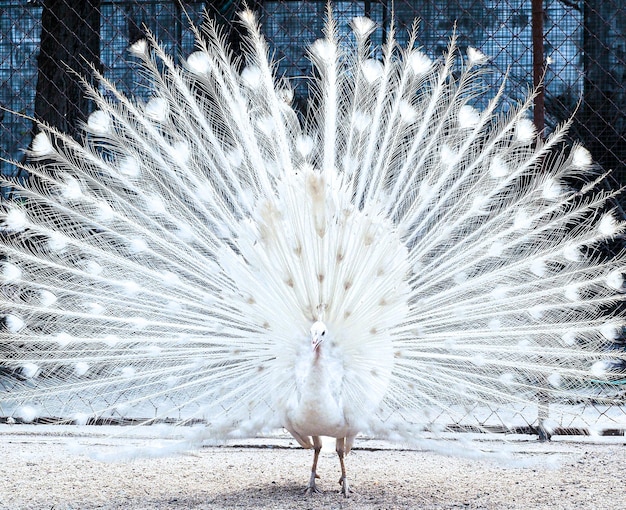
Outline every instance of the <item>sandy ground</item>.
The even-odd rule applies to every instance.
[[[68,453],[67,446],[77,441],[87,449],[112,450],[117,444],[105,435],[89,433],[77,438],[59,428],[0,426],[0,509],[211,509],[215,508],[308,509],[605,509],[626,509],[626,437],[598,438],[592,441],[581,438],[560,438],[544,445],[529,438],[511,441],[514,457],[521,460],[539,460],[538,466],[522,468],[503,467],[490,461],[448,457],[426,451],[412,451],[373,441],[360,441],[347,460],[348,472],[354,491],[347,500],[338,493],[339,466],[333,451],[323,452],[319,464],[321,493],[309,497],[301,494],[310,470],[311,452],[296,448],[293,441],[285,437],[257,440],[229,446],[203,448],[193,453],[171,457],[104,463],[80,453]],[[500,449],[500,442],[486,441],[485,449]],[[559,460],[558,467],[551,467],[556,454]]]

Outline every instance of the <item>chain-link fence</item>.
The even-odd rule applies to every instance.
[[[368,15],[380,26],[372,42],[381,45],[393,26],[400,44],[404,42],[415,17],[420,18],[419,43],[433,57],[443,54],[455,30],[461,50],[473,45],[491,58],[493,87],[500,84],[503,74],[507,74],[506,96],[516,101],[542,79],[543,86],[536,102],[535,119],[546,132],[572,116],[571,138],[582,140],[600,165],[613,172],[611,186],[626,186],[626,4],[618,0],[395,0],[376,1],[332,1],[342,36],[348,36],[348,22],[355,16]],[[20,160],[35,131],[33,116],[71,133],[78,133],[92,106],[83,97],[79,74],[89,79],[94,67],[129,95],[148,96],[147,84],[127,50],[130,45],[150,31],[174,57],[189,55],[195,45],[189,23],[201,24],[205,9],[222,24],[225,35],[236,48],[241,36],[235,14],[243,7],[243,0],[218,0],[214,2],[137,0],[87,0],[83,2],[38,0],[0,0],[0,157]],[[248,0],[246,4],[258,12],[280,73],[290,78],[296,90],[296,101],[305,101],[311,65],[306,57],[306,47],[322,35],[327,1]],[[462,420],[452,420],[457,426],[477,424],[493,428],[534,427],[540,422],[540,405],[531,410],[520,410],[518,420],[509,420],[496,410],[480,408],[468,409]],[[610,408],[593,399],[580,410],[581,423],[560,423],[560,428],[611,428],[611,423],[623,422],[624,409]],[[7,161],[1,161],[1,172],[11,174],[18,170]]]

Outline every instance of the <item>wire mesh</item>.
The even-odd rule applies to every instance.
[[[544,74],[545,110],[546,132],[572,117],[571,137],[583,141],[602,168],[613,171],[614,186],[626,185],[626,4],[619,0],[544,0],[540,15],[543,22],[543,40],[538,42],[544,60],[539,63]],[[414,19],[420,18],[418,43],[433,57],[444,53],[454,32],[461,51],[472,45],[490,57],[490,65],[496,70],[488,85],[496,86],[504,73],[508,76],[506,95],[512,100],[520,99],[533,85],[533,64],[537,63],[533,51],[533,2],[521,0],[398,0],[392,1],[331,1],[334,13],[339,23],[340,36],[349,41],[349,22],[354,16],[367,15],[380,26],[372,41],[374,47],[383,44],[393,27],[396,39],[403,45]],[[149,95],[149,84],[137,69],[127,47],[150,32],[175,59],[189,54],[195,46],[190,23],[201,25],[205,9],[221,25],[225,36],[236,49],[241,39],[236,13],[243,7],[243,0],[192,1],[120,0],[89,0],[87,8],[96,13],[96,17],[85,20],[96,36],[99,49],[94,66],[126,94],[143,97]],[[36,129],[31,117],[53,122],[38,111],[37,98],[66,122],[78,128],[89,111],[70,119],[60,105],[71,99],[68,83],[56,83],[56,94],[38,98],[38,76],[44,49],[57,56],[58,48],[43,48],[44,34],[52,29],[45,22],[46,9],[75,10],[73,1],[0,0],[0,156],[6,160],[20,160]],[[270,47],[278,64],[278,75],[289,77],[295,89],[297,102],[306,102],[311,65],[306,56],[306,47],[322,35],[327,1],[248,0],[247,5],[257,11]],[[495,410],[469,409],[463,422],[485,426],[494,421],[498,427],[509,422]],[[584,427],[605,421],[610,412],[591,403],[584,410]],[[78,41],[76,48],[64,48],[67,55],[85,56],[86,41]],[[521,410],[526,426],[537,425],[537,409],[529,413]],[[14,175],[17,169],[7,161],[0,161],[0,172]],[[73,31],[68,17],[63,29]],[[52,33],[55,42],[59,33]]]

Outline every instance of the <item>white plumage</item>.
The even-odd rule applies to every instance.
[[[89,117],[81,143],[44,125],[32,143],[28,183],[11,182],[21,199],[2,206],[2,313],[0,365],[15,370],[0,398],[4,412],[28,422],[46,414],[81,423],[100,417],[139,416],[151,422],[205,423],[199,439],[250,436],[283,427],[316,455],[308,490],[314,491],[320,436],[335,436],[342,469],[342,491],[348,491],[343,458],[358,433],[411,442],[433,427],[433,416],[471,405],[517,406],[536,402],[537,393],[553,400],[585,398],[590,378],[601,382],[611,361],[625,355],[609,351],[624,322],[613,310],[622,298],[623,255],[601,258],[593,249],[622,232],[623,224],[608,207],[609,192],[598,191],[589,154],[583,147],[561,148],[565,125],[542,142],[527,115],[531,100],[498,114],[502,88],[481,108],[484,54],[471,48],[460,62],[453,38],[448,53],[435,62],[415,47],[415,29],[406,48],[399,50],[391,34],[378,60],[368,41],[375,25],[365,17],[353,20],[354,51],[339,43],[330,14],[325,36],[309,49],[316,76],[308,115],[303,122],[290,105],[295,93],[284,79],[277,79],[253,13],[240,15],[249,32],[240,72],[210,20],[185,64],[179,67],[152,39],[131,46],[151,80],[153,98],[146,103],[127,98],[102,77],[100,90],[88,89],[98,109]]]

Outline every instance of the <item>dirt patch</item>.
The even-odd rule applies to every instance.
[[[339,493],[339,465],[333,452],[322,453],[319,466],[321,493],[311,496],[301,494],[309,475],[311,452],[298,449],[287,437],[253,441],[236,446],[207,447],[190,454],[161,458],[105,463],[94,460],[83,453],[68,453],[67,445],[77,440],[85,449],[112,449],[117,446],[103,437],[90,436],[69,438],[63,434],[31,432],[15,434],[15,427],[0,428],[0,509],[210,509],[214,508],[305,509],[559,509],[588,508],[613,510],[625,504],[626,438],[609,438],[595,443],[570,438],[545,444],[527,440],[513,443],[514,457],[541,461],[533,467],[521,468],[504,467],[489,461],[441,456],[432,452],[396,449],[383,443],[362,441],[348,458],[348,475],[355,492],[346,500]],[[560,460],[557,468],[551,462],[555,454]],[[498,449],[497,441],[489,448]]]

